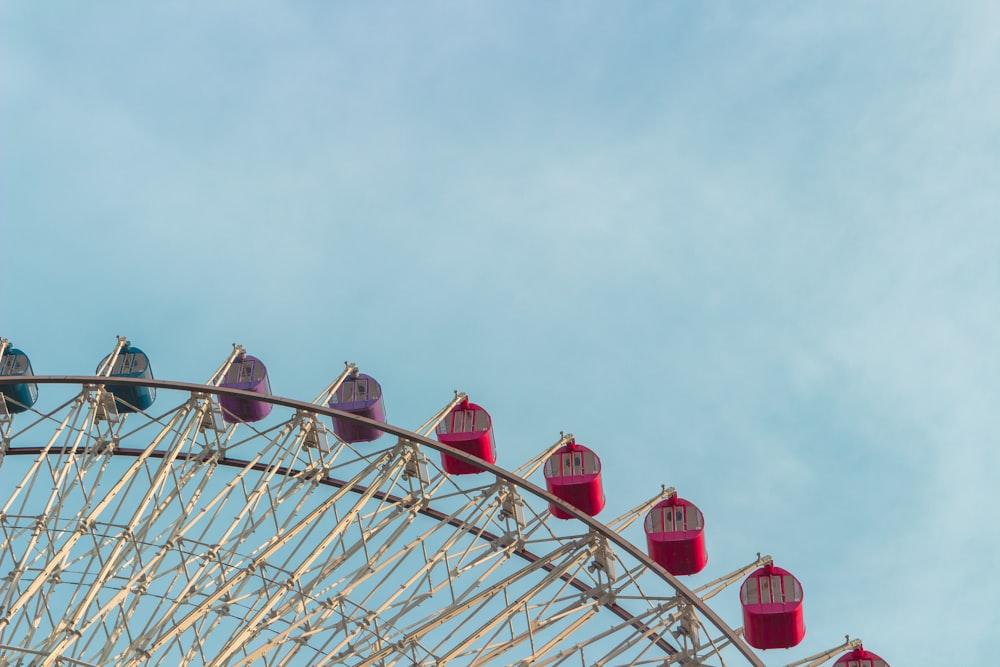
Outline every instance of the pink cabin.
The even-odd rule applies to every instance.
[[[593,516],[597,515],[604,507],[605,501],[600,474],[601,470],[600,460],[594,452],[572,440],[570,443],[559,448],[546,460],[543,470],[548,491],[562,500]],[[562,519],[573,518],[570,514],[554,504],[549,502],[549,509],[553,516]]]
[[[759,649],[787,648],[800,644],[805,634],[802,604],[803,594],[800,582],[786,570],[770,564],[753,571],[742,584],[740,593],[743,612],[744,636],[748,644]]]
[[[487,411],[480,406],[470,402],[466,396],[445,418],[436,428],[436,436],[440,442],[475,456],[491,464],[497,461],[491,419]],[[442,466],[447,473],[456,475],[481,473],[484,469],[474,464],[465,462],[455,457],[442,453]]]
[[[888,663],[881,657],[871,652],[867,651],[862,647],[850,651],[843,655],[834,663],[833,667],[889,667]]]
[[[673,575],[690,575],[701,571],[706,565],[708,561],[704,537],[704,518],[702,512],[692,503],[684,499],[674,496],[660,502],[647,513],[644,523],[647,545],[647,551],[651,558]]]

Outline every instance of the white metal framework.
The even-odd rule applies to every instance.
[[[689,590],[609,527],[575,510],[518,474],[481,462],[483,475],[448,476],[440,469],[435,449],[469,462],[469,455],[427,438],[451,407],[446,406],[416,433],[382,424],[386,437],[354,446],[337,440],[328,426],[332,416],[374,423],[324,406],[351,368],[312,403],[218,388],[219,373],[206,385],[116,377],[114,385],[156,387],[159,398],[151,411],[121,415],[104,387],[105,377],[32,377],[28,381],[65,387],[66,401],[52,408],[10,415],[0,402],[0,480],[0,665],[350,665],[356,667],[451,665],[756,665],[762,661],[705,601],[764,561],[759,560],[696,591]],[[275,406],[270,418],[256,424],[225,424],[218,395],[266,400]],[[619,531],[652,505],[655,500],[611,522]],[[553,520],[546,506],[554,501],[577,519]],[[521,471],[536,471],[541,457]],[[26,378],[6,378],[1,383],[24,382]]]

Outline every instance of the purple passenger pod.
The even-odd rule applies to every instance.
[[[241,353],[232,362],[220,387],[250,391],[267,396],[271,394],[266,368],[260,360],[252,356]],[[224,422],[231,423],[254,422],[264,418],[271,412],[272,404],[240,397],[219,396],[219,400],[222,408]]]
[[[345,380],[329,400],[328,407],[359,416],[385,423],[384,405],[381,388],[378,382],[369,375],[356,372]],[[365,425],[344,418],[332,417],[334,432],[339,439],[348,443],[354,443],[374,441],[383,435],[383,431],[371,426]]]

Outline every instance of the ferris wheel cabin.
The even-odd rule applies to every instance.
[[[19,383],[0,386],[0,393],[3,397],[8,413],[23,413],[32,407],[38,398],[38,386],[34,383]],[[0,352],[0,376],[32,376],[33,372],[29,358],[23,351],[13,347],[8,342]]]
[[[751,573],[741,586],[740,594],[743,612],[744,636],[749,645],[759,649],[789,648],[800,643],[805,635],[802,603],[803,593],[800,582],[787,571],[771,563]]]
[[[647,545],[647,551],[651,558],[673,575],[690,575],[701,571],[707,564],[707,555],[704,536],[704,518],[702,512],[692,502],[673,496],[658,503],[647,513],[644,523]]]
[[[834,663],[833,667],[889,667],[888,663],[882,658],[874,653],[867,651],[862,647],[850,651],[843,655]]]
[[[496,462],[496,455],[491,416],[485,409],[473,403],[466,397],[436,427],[436,436],[439,441],[492,464]],[[442,453],[442,466],[448,474],[458,475],[482,473],[483,469],[476,465]]]
[[[543,470],[547,490],[562,500],[590,515],[594,516],[602,510],[605,504],[601,475],[601,462],[595,453],[587,448],[572,441],[555,450],[546,461]],[[555,504],[549,503],[549,509],[553,516],[562,519],[568,519],[573,517]]]
[[[344,381],[330,399],[328,406],[348,413],[383,423],[385,422],[384,404],[381,387],[375,379],[363,373],[355,373]],[[381,430],[346,419],[333,417],[334,434],[341,440],[350,444],[373,441],[384,435]]]
[[[137,378],[152,379],[153,377],[148,357],[142,350],[129,344],[120,350],[108,374],[109,377]],[[146,410],[153,404],[156,395],[155,388],[117,385],[108,385],[105,389],[115,397],[116,407],[119,413],[132,413]],[[110,359],[110,355],[102,360],[98,367],[98,372]]]
[[[226,388],[248,391],[267,396],[271,395],[269,381],[265,365],[255,357],[241,353],[231,363],[220,386]],[[270,403],[240,397],[220,396],[219,401],[222,408],[224,422],[231,423],[255,422],[265,418],[271,411],[272,407]]]

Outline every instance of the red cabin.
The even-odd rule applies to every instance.
[[[708,561],[704,538],[704,518],[702,512],[692,503],[675,495],[660,502],[647,513],[644,523],[647,545],[647,551],[651,558],[673,575],[690,575],[701,571],[706,565]]]
[[[547,491],[593,517],[603,509],[605,502],[601,479],[601,461],[594,452],[572,440],[571,442],[557,449],[545,462],[544,469]],[[549,503],[550,512],[557,518],[568,519],[573,517],[555,504]]]
[[[803,594],[800,582],[787,571],[772,564],[768,564],[749,575],[742,585],[740,593],[743,612],[744,634],[747,643],[758,649],[787,648],[800,644],[805,634],[802,604]]]
[[[859,646],[858,648],[850,651],[843,655],[834,663],[833,667],[889,667],[888,663],[881,657],[871,652],[865,650]]]
[[[445,418],[436,428],[436,435],[440,442],[475,456],[491,464],[496,461],[496,456],[491,417],[481,406],[471,403],[466,396]],[[455,457],[442,453],[442,466],[447,473],[456,475],[481,473],[484,469],[474,464],[465,462]]]

